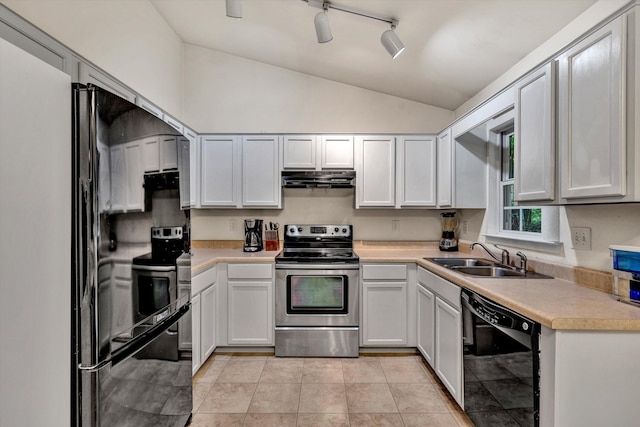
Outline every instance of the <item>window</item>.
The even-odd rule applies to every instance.
[[[516,205],[514,194],[514,149],[515,141],[513,129],[501,133],[501,168],[500,189],[499,198],[501,206],[501,219],[500,231],[507,233],[517,233],[522,235],[540,236],[542,232],[542,209],[534,207],[521,207]]]

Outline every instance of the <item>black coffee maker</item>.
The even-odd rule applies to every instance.
[[[259,219],[245,219],[244,222],[244,228],[245,232],[244,245],[243,252],[255,252],[263,250],[263,240],[262,236],[263,220]]]

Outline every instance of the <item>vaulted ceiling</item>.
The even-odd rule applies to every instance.
[[[381,34],[390,27],[386,23],[331,9],[328,13],[334,40],[320,45],[316,39],[314,16],[321,11],[304,0],[243,0],[243,18],[238,20],[226,17],[224,0],[149,0],[184,42],[327,79],[452,110],[458,107],[593,4],[595,0],[332,0],[334,4],[361,10],[370,14],[392,17],[399,21],[396,32],[407,48],[396,60],[391,58],[380,43]]]

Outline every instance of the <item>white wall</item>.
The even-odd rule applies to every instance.
[[[256,218],[279,223],[283,228],[285,224],[310,223],[345,223],[354,225],[354,239],[359,240],[438,240],[441,232],[439,211],[421,209],[405,210],[382,209],[354,210],[354,189],[283,189],[283,210],[227,210],[223,209],[207,210],[192,210],[192,238],[196,240],[243,240],[243,219]],[[392,231],[392,220],[399,220],[398,231]],[[232,232],[230,225],[231,220],[236,220],[237,229]]]
[[[1,0],[3,4],[68,47],[100,67],[173,115],[182,119],[182,42],[153,6],[148,1],[114,0],[94,0],[90,1],[66,0],[47,1],[37,0]]]
[[[185,118],[197,131],[205,133],[315,132],[376,133],[437,133],[455,118],[451,111],[323,79],[223,53],[191,45],[185,45]]]
[[[550,57],[603,20],[630,2],[630,0],[600,0],[592,6],[545,42],[531,52],[506,72],[472,97],[455,111],[457,117],[461,117],[482,102],[517,80],[522,76]]]

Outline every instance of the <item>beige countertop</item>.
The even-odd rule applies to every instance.
[[[462,252],[440,252],[434,244],[393,246],[358,244],[354,246],[361,263],[392,262],[414,263],[452,282],[476,292],[552,329],[569,330],[619,330],[640,331],[640,308],[619,302],[611,294],[584,287],[570,281],[559,279],[481,278],[465,276],[423,259],[435,257],[468,257],[472,255]],[[246,253],[239,249],[193,249],[192,266],[192,274],[197,274],[221,262],[273,262],[278,251],[251,253]]]

